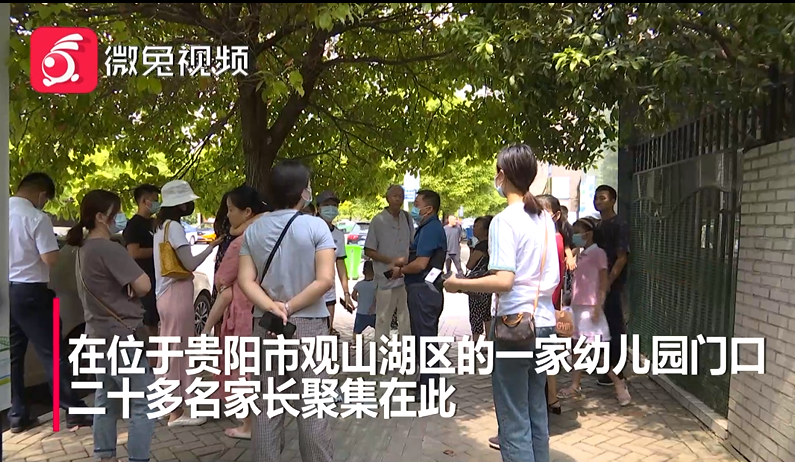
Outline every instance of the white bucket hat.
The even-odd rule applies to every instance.
[[[161,207],[173,207],[192,202],[200,198],[193,191],[189,183],[183,180],[174,180],[165,184],[161,189],[161,196],[162,198]]]

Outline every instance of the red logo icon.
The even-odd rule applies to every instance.
[[[31,86],[36,92],[65,94],[76,93],[89,93],[96,88],[98,80],[98,41],[96,33],[92,30],[87,28],[55,27],[41,27],[34,30],[31,36],[30,69]]]

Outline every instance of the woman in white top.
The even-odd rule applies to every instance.
[[[552,218],[541,206],[529,190],[537,175],[537,160],[531,148],[525,145],[517,145],[504,148],[497,157],[497,171],[495,186],[502,197],[507,198],[507,207],[493,219],[489,229],[489,275],[479,279],[459,279],[453,276],[445,282],[445,288],[451,291],[495,293],[496,311],[490,334],[493,341],[495,326],[507,316],[534,312],[536,338],[550,337],[554,332],[556,321],[552,296],[560,278],[555,237],[556,231]],[[494,398],[499,430],[498,440],[492,444],[500,449],[504,461],[549,462],[549,437],[547,407],[545,393],[546,373],[536,371],[536,360],[531,358],[496,358],[492,377]],[[517,350],[515,347],[495,341],[495,351]],[[526,349],[535,357],[538,351],[531,346]]]
[[[153,256],[155,264],[155,284],[158,313],[161,319],[159,336],[170,337],[179,337],[182,342],[178,345],[169,344],[168,351],[187,351],[188,341],[195,334],[193,292],[192,274],[184,279],[163,276],[160,245],[166,241],[170,243],[184,269],[192,273],[211,255],[215,247],[222,242],[224,236],[220,236],[198,255],[193,254],[184,229],[180,222],[181,218],[193,214],[195,206],[194,201],[198,199],[187,182],[182,180],[175,180],[165,184],[161,190],[162,202],[157,221],[158,225],[154,236]],[[193,379],[186,372],[189,368],[189,358],[183,354],[183,357],[168,357],[168,364],[162,364],[162,358],[155,373],[158,377],[179,382],[178,388],[171,392],[171,396],[182,398],[183,402],[191,397],[186,391]],[[169,414],[168,426],[192,426],[205,424],[206,418],[190,418],[180,406]]]

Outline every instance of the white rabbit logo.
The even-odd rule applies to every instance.
[[[73,33],[62,38],[55,43],[42,61],[42,72],[44,76],[42,83],[47,87],[66,82],[76,82],[81,76],[75,73],[76,68],[74,59],[67,50],[75,51],[79,50],[78,42],[85,40],[79,33]],[[67,69],[62,75],[55,77],[49,74],[47,70],[55,66],[56,60],[52,55],[59,55],[67,62]]]

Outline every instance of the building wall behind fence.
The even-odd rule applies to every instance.
[[[750,462],[795,462],[795,137],[745,152],[743,159],[743,187],[741,200],[740,249],[736,302],[735,337],[765,337],[765,374],[741,373],[732,378],[729,401],[729,442]],[[756,363],[757,355],[754,346],[740,348],[740,364]]]

